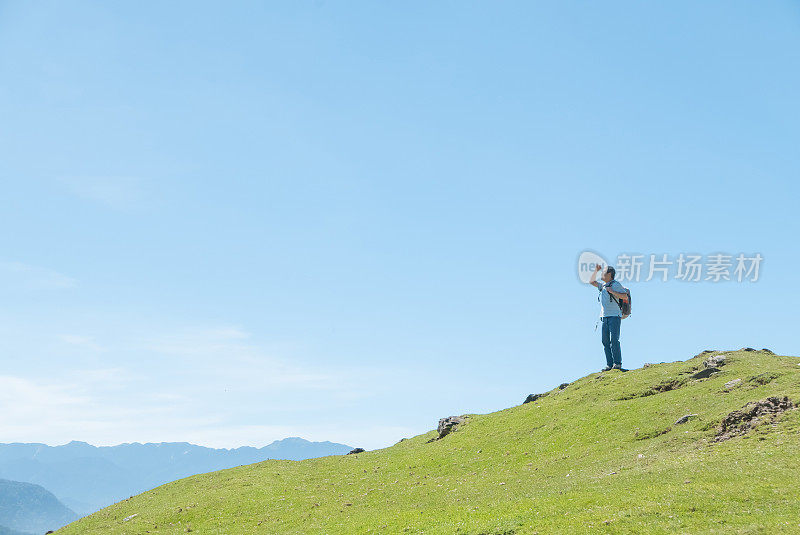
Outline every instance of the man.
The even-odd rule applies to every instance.
[[[597,265],[590,278],[589,284],[597,287],[600,293],[602,332],[602,343],[604,347],[607,365],[602,371],[607,371],[613,369],[621,369],[621,352],[619,340],[622,313],[618,303],[619,299],[627,296],[625,289],[618,281],[614,280],[616,270],[609,265],[601,276],[603,282],[595,281],[598,272],[602,269],[602,265]]]

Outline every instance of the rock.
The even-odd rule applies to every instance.
[[[742,383],[742,379],[738,378],[733,380],[726,383],[725,382],[724,389],[729,390],[740,385]]]
[[[743,435],[759,425],[768,421],[774,421],[779,414],[795,407],[794,403],[786,396],[782,398],[771,397],[755,402],[750,402],[741,409],[729,413],[723,420],[718,430],[715,441],[726,440],[738,435]]]
[[[358,447],[356,448],[355,448],[346,454],[348,455],[352,454],[356,454],[361,453],[366,451],[362,448]]]
[[[561,390],[562,390],[568,386],[569,386],[569,383],[561,383],[558,388]]]
[[[719,368],[713,367],[708,367],[692,375],[691,378],[696,379],[702,379],[710,377],[711,375],[720,371]]]
[[[131,520],[137,516],[138,516],[138,513],[127,516],[123,520],[123,522],[127,522]]]
[[[721,366],[725,365],[726,361],[725,355],[719,355],[710,357],[703,362],[704,367],[709,368],[717,368]]]
[[[523,404],[535,401],[547,395],[546,393],[541,393],[543,394],[532,394],[528,395]]]
[[[457,426],[465,421],[465,417],[461,416],[449,416],[451,417],[441,418],[437,427],[438,435],[438,440],[444,437],[456,429]]]
[[[688,414],[681,417],[677,420],[675,421],[674,425],[678,425],[683,424],[687,422],[692,418],[697,417],[697,414]]]
[[[643,364],[642,368],[647,368],[655,365],[652,363],[646,363],[644,364]]]
[[[751,352],[757,351],[753,348],[749,347],[743,347],[745,348],[741,348],[740,351]]]
[[[774,352],[767,348],[762,348],[761,351],[770,354],[775,354]]]

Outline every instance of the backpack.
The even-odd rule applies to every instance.
[[[609,293],[609,297],[618,305],[620,309],[622,314],[621,318],[624,319],[631,315],[631,294],[629,289],[623,286],[623,288],[627,294],[627,297],[619,299]]]

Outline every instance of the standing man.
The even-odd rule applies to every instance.
[[[619,339],[622,313],[617,300],[627,296],[627,292],[621,284],[615,280],[615,269],[609,265],[602,275],[602,283],[595,280],[598,272],[602,269],[602,265],[597,265],[590,278],[589,284],[595,286],[600,292],[599,298],[601,305],[602,337],[602,343],[604,347],[607,365],[602,371],[607,371],[613,369],[621,369],[621,352]]]

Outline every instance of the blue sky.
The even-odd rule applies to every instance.
[[[290,435],[376,449],[433,428],[441,416],[496,411],[604,366],[595,291],[576,278],[576,257],[587,248],[613,259],[620,253],[759,253],[764,257],[758,282],[643,282],[626,284],[634,291],[635,314],[622,325],[623,365],[686,359],[707,348],[768,347],[782,354],[798,355],[797,310],[800,88],[800,9],[795,2],[614,3],[448,2],[300,2],[213,3],[0,2],[0,331],[0,442],[85,440],[95,444],[177,440],[215,446],[262,445]]]

